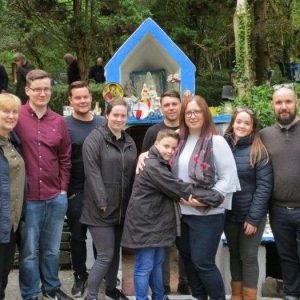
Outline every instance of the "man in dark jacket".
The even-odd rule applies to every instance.
[[[103,63],[103,58],[101,57],[100,56],[97,60],[97,61],[96,65],[95,65],[90,68],[89,75],[89,79],[91,79],[95,80],[96,83],[101,83],[105,82],[104,68]]]
[[[4,93],[7,92],[8,84],[8,76],[4,66],[0,64],[0,93]]]
[[[28,72],[34,69],[34,67],[30,62],[26,60],[26,58],[24,54],[20,52],[16,52],[14,56],[14,62],[17,66],[17,79],[16,90],[16,94],[21,100],[22,104],[24,104],[27,102],[28,98],[27,94],[25,92],[26,80],[26,76]]]
[[[67,66],[67,70],[68,84],[70,85],[72,82],[81,80],[80,75],[80,73],[77,60],[75,58],[72,54],[68,53],[64,55],[64,59],[68,67]]]

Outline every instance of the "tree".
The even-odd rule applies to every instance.
[[[251,46],[252,30],[252,22],[248,4],[247,0],[237,0],[236,11],[234,15],[234,28],[235,40],[236,62],[235,69],[236,73],[235,84],[239,96],[250,95],[250,89],[253,84],[254,80],[253,67],[253,59]]]
[[[104,53],[108,56],[112,55],[121,44],[146,17],[150,15],[150,11],[145,7],[142,6],[140,1],[128,0],[119,0],[113,1],[105,0],[101,1],[91,0],[7,0],[7,11],[9,12],[11,20],[18,20],[18,32],[22,33],[20,37],[20,44],[25,44],[27,49],[35,59],[39,67],[45,67],[45,62],[41,59],[40,46],[50,45],[66,52],[75,52],[77,57],[82,79],[87,79],[91,56],[96,53],[98,57]]]

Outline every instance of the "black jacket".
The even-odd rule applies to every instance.
[[[130,197],[135,171],[137,152],[135,144],[132,138],[126,133],[122,131],[122,136],[124,140],[124,147],[120,148],[113,135],[106,125],[93,130],[88,136],[83,145],[83,158],[85,174],[84,201],[82,213],[80,221],[85,224],[95,226],[107,226],[121,224],[123,223],[128,202]],[[103,213],[99,208],[103,206],[107,206],[107,210]]]
[[[21,100],[23,105],[24,104],[25,104],[28,98],[28,97],[25,92],[26,80],[26,76],[30,71],[34,69],[34,66],[28,61],[26,61],[25,64],[17,68],[17,73],[16,71],[17,76],[16,93],[16,94]]]
[[[267,212],[269,199],[271,194],[273,183],[273,176],[272,167],[270,161],[267,164],[265,155],[254,167],[251,167],[249,160],[252,143],[252,138],[249,136],[240,138],[235,146],[232,138],[229,134],[224,136],[232,150],[235,159],[241,187],[241,191],[236,192],[233,194],[232,205],[232,210],[226,212],[226,217],[229,221],[236,222],[247,222],[252,225],[257,227]]]
[[[8,76],[4,66],[2,65],[0,65],[0,94],[2,90],[6,90],[7,92],[8,86]]]
[[[72,82],[81,80],[80,74],[80,70],[79,69],[77,60],[75,60],[68,66],[67,70],[68,84],[70,85]]]
[[[157,150],[153,145],[149,152],[149,158],[143,171],[136,177],[131,198],[128,207],[125,220],[121,245],[130,248],[157,247],[161,247],[170,246],[174,244],[176,236],[176,228],[179,224],[179,217],[180,212],[178,202],[181,197],[187,199],[191,193],[196,196],[200,200],[204,199],[217,206],[223,201],[223,196],[215,190],[205,190],[190,183],[186,183],[179,179],[175,178],[167,161],[162,158]],[[212,202],[208,201],[209,197],[213,199]],[[213,202],[219,199],[219,203]]]
[[[105,68],[101,65],[95,65],[91,67],[89,71],[89,79],[91,79],[95,80],[96,83],[101,83],[105,82],[104,69]]]

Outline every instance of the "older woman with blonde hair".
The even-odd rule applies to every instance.
[[[20,143],[16,135],[13,130],[16,125],[18,120],[21,103],[20,99],[14,95],[6,93],[0,95],[0,300],[5,299],[5,290],[8,280],[8,275],[13,264],[18,226],[21,218],[24,194],[25,174],[25,167],[24,162],[19,152]]]

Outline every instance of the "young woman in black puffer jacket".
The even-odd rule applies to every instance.
[[[267,151],[259,136],[257,120],[254,111],[248,108],[244,107],[236,110],[233,114],[232,119],[225,134],[225,138],[230,146],[232,150],[236,163],[241,187],[241,191],[234,193],[232,201],[232,210],[227,211],[224,231],[229,245],[232,295],[232,300],[252,300],[256,299],[258,278],[259,274],[258,261],[258,250],[263,232],[265,227],[268,205],[273,183],[273,176],[272,169]]]

